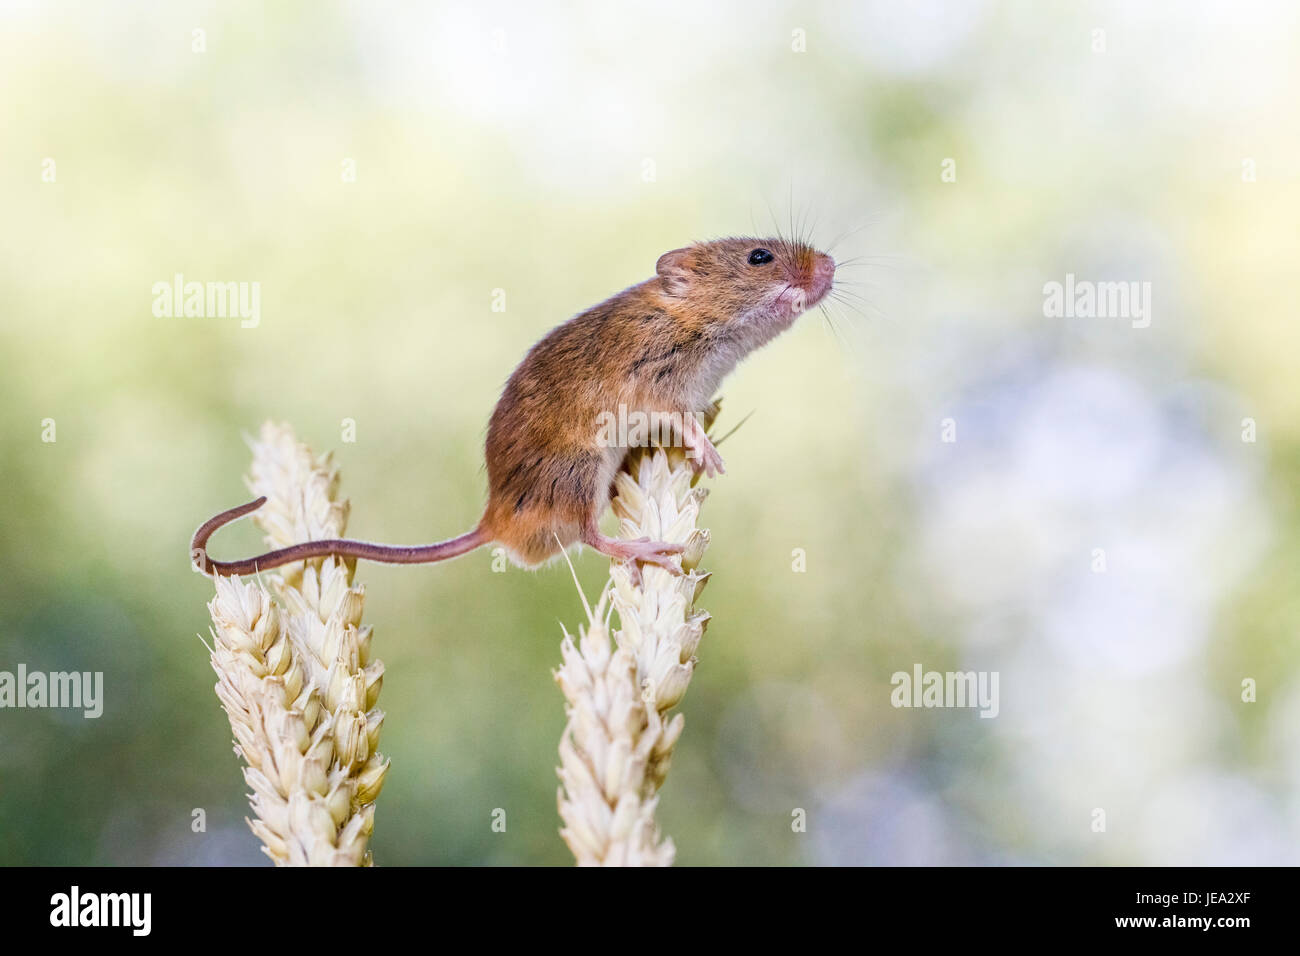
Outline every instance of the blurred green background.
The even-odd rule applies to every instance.
[[[687,725],[658,813],[684,864],[967,863],[1296,863],[1300,814],[1299,404],[1295,286],[1300,245],[1300,15],[1291,3],[673,3],[476,3],[0,3],[0,482],[0,669],[104,671],[105,712],[97,721],[60,711],[0,710],[0,862],[11,864],[265,863],[244,823],[245,792],[203,646],[211,584],[188,569],[187,537],[207,515],[244,500],[245,434],[274,417],[318,449],[335,448],[356,536],[395,542],[434,540],[468,529],[484,501],[481,440],[499,388],[529,345],[554,324],[651,273],[659,254],[689,241],[799,223],[846,264],[833,325],[814,311],[727,382],[723,429],[756,412],[725,448],[728,470],[707,502],[710,625],[684,709]],[[393,759],[371,844],[377,864],[567,864],[555,809],[560,621],[575,626],[582,608],[566,569],[494,574],[487,551],[441,567],[358,569],[385,676],[383,750]],[[891,708],[890,675],[913,667],[998,671],[1001,714]],[[1042,287],[1066,277],[1152,282],[1153,323],[1044,317]],[[179,273],[194,281],[260,282],[261,323],[154,317],[152,286]],[[217,538],[217,556],[251,554],[259,537],[243,525]],[[588,552],[576,560],[588,595],[600,589],[604,562]],[[793,808],[807,810],[808,833],[791,832]],[[208,832],[191,833],[191,809],[202,807]],[[1258,681],[1258,701],[1241,701],[1244,678]],[[357,421],[356,443],[341,442],[342,420]]]

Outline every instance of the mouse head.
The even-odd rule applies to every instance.
[[[679,300],[719,323],[744,323],[776,331],[789,326],[798,315],[820,302],[830,290],[836,269],[833,259],[802,242],[781,239],[727,238],[697,244],[665,253],[656,264],[662,290],[670,299]]]

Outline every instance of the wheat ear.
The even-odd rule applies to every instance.
[[[216,693],[229,718],[237,754],[243,758],[254,819],[247,821],[276,865],[370,865],[368,841],[374,826],[374,803],[390,764],[376,749],[384,714],[376,705],[383,678],[383,663],[370,657],[371,629],[361,625],[365,588],[352,584],[353,568],[340,559],[329,557],[287,566],[257,582],[217,577],[215,599],[208,605],[213,624],[211,662],[218,676]],[[248,483],[254,493],[269,500],[254,516],[269,547],[279,548],[301,541],[344,536],[348,503],[336,499],[337,475],[328,455],[317,457],[285,427],[266,423],[251,446],[254,455]]]
[[[694,487],[694,472],[680,449],[635,450],[617,477],[613,508],[620,521],[620,536],[631,539],[643,537],[686,545],[681,561],[686,574],[677,576],[655,566],[644,566],[639,583],[633,581],[626,565],[612,564],[610,581],[575,641],[566,628],[561,646],[563,663],[554,675],[566,699],[567,723],[560,742],[558,809],[563,825],[560,833],[579,865],[664,866],[672,864],[676,852],[671,839],[661,836],[654,818],[658,790],[664,781],[675,744],[683,731],[684,716],[667,714],[684,696],[696,663],[695,653],[710,616],[693,605],[709,576],[696,570],[710,537],[696,525],[706,489]],[[610,635],[610,609],[618,614],[620,627]]]

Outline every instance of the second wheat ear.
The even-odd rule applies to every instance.
[[[341,559],[327,555],[251,582],[219,577],[209,610],[212,618],[211,664],[218,677],[216,693],[228,716],[238,755],[245,761],[244,776],[254,817],[247,822],[277,865],[368,865],[371,861],[368,845],[375,821],[375,805],[390,763],[377,749],[385,713],[377,707],[385,666],[371,654],[372,630],[361,624],[365,588],[353,582],[353,568]],[[347,522],[347,503],[335,498],[335,474],[328,456],[316,457],[285,427],[267,423],[251,446],[254,453],[249,485],[268,499],[258,518],[270,544],[341,535]]]
[[[398,546],[337,538],[292,542],[262,555],[237,561],[214,561],[207,552],[210,535],[227,523],[266,506],[257,501],[225,511],[201,525],[189,549],[196,568],[210,575],[244,575],[322,556],[419,565],[449,559],[494,542],[520,567],[537,567],[578,541],[611,558],[675,571],[680,547],[665,539],[630,540],[602,535],[598,524],[610,501],[610,487],[633,442],[606,439],[601,423],[608,416],[635,414],[672,423],[675,441],[690,452],[693,471],[712,477],[725,471],[723,461],[699,420],[722,381],[744,357],[773,340],[833,289],[835,261],[800,238],[723,238],[672,250],[657,258],[655,275],[558,325],[532,347],[510,377],[489,422],[485,451],[489,500],[480,521],[468,532],[434,544]]]

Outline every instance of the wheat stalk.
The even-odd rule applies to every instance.
[[[645,537],[686,545],[681,561],[685,574],[678,577],[656,566],[645,566],[637,583],[623,563],[612,564],[610,581],[575,641],[565,628],[561,648],[563,663],[554,675],[566,699],[568,721],[561,738],[558,803],[562,836],[579,865],[668,866],[676,856],[672,839],[661,836],[654,818],[658,791],[666,776],[673,749],[684,728],[684,716],[667,716],[686,691],[696,663],[694,654],[710,617],[693,607],[709,575],[696,570],[710,537],[696,525],[706,489],[694,487],[694,472],[680,449],[635,450],[616,479],[614,506],[623,538]],[[620,627],[610,635],[610,609],[618,614]]]
[[[361,626],[365,588],[352,583],[353,567],[341,559],[329,557],[286,566],[259,583],[216,577],[216,598],[208,605],[213,622],[211,664],[219,677],[215,690],[229,718],[237,754],[243,758],[254,819],[247,821],[276,865],[370,865],[368,841],[373,830],[374,804],[390,763],[376,750],[384,713],[375,706],[383,678],[383,662],[370,658],[371,628]],[[252,446],[253,460],[248,483],[252,491],[269,499],[254,517],[272,549],[307,540],[343,537],[349,505],[336,499],[337,475],[328,455],[317,457],[285,427],[266,423]]]

